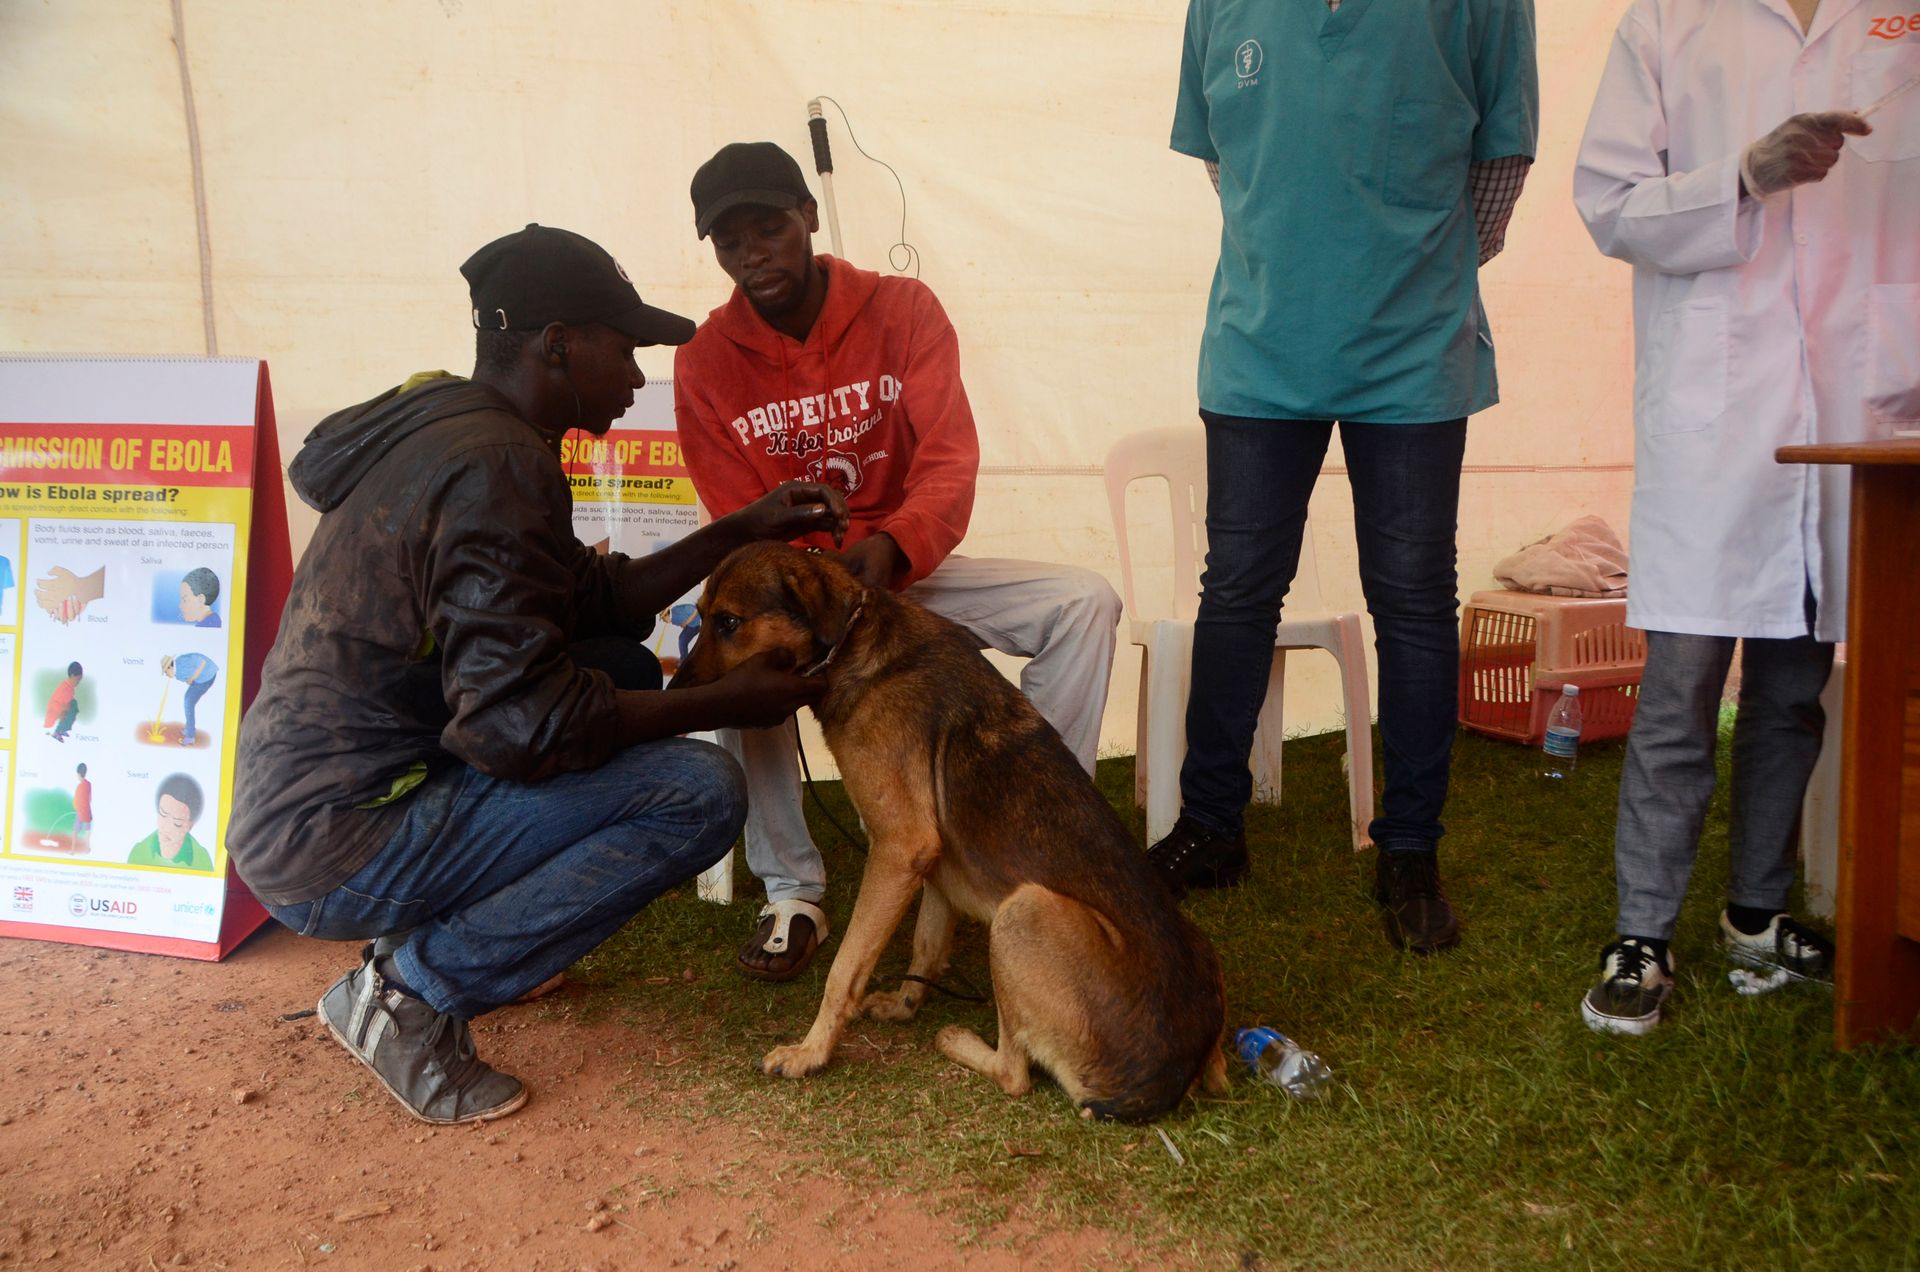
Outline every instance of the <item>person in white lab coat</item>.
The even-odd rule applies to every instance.
[[[1845,619],[1847,495],[1844,469],[1775,463],[1781,444],[1879,439],[1920,422],[1920,92],[1897,91],[1920,72],[1920,31],[1908,19],[1915,0],[1634,0],[1619,27],[1582,144],[1574,182],[1575,203],[1601,251],[1634,264],[1636,480],[1632,518],[1628,622],[1648,630],[1648,662],[1623,770],[1616,837],[1620,938],[1602,950],[1600,982],[1582,999],[1583,1016],[1594,1029],[1642,1035],[1658,1024],[1672,986],[1671,940],[1714,782],[1717,712],[1737,637],[1745,640],[1733,762],[1732,861],[1720,936],[1733,959],[1767,972],[1749,986],[1831,977],[1831,943],[1787,913],[1799,809],[1825,722],[1818,702]]]

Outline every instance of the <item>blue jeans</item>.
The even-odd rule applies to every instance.
[[[380,852],[355,875],[319,899],[271,909],[276,919],[304,935],[341,941],[410,933],[392,956],[401,979],[437,1010],[468,1019],[511,1001],[595,949],[655,897],[711,866],[728,851],[745,821],[745,782],[737,764],[717,746],[674,737],[626,748],[599,769],[566,773],[532,785],[494,779],[463,765],[435,774],[406,797],[404,818]]]
[[[1361,585],[1375,627],[1379,718],[1386,781],[1381,815],[1371,823],[1370,835],[1381,849],[1431,849],[1440,839],[1457,713],[1459,651],[1455,533],[1466,427],[1462,419],[1430,424],[1339,423],[1353,497]],[[1225,417],[1202,410],[1208,459],[1207,556],[1196,623],[1186,728],[1188,750],[1181,774],[1183,813],[1219,832],[1236,833],[1252,793],[1249,754],[1266,687],[1281,606],[1297,567],[1309,501],[1335,423]]]
[[[197,705],[209,690],[216,677],[210,676],[205,680],[191,683],[184,696],[185,726],[182,737],[183,744],[190,744],[196,739],[196,718],[195,713]]]

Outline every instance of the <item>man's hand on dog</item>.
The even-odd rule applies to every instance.
[[[726,715],[737,727],[766,728],[781,724],[801,707],[816,704],[826,693],[827,680],[820,676],[803,676],[794,671],[792,655],[784,649],[764,650],[735,667],[710,686]]]
[[[815,533],[829,533],[837,547],[842,542],[850,524],[850,513],[843,495],[832,486],[809,482],[786,482],[734,514],[743,520],[755,539],[791,540]]]
[[[840,553],[841,561],[865,587],[889,588],[895,576],[904,565],[904,557],[892,536],[884,532],[878,532]]]

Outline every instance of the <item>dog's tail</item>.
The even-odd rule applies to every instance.
[[[1135,1089],[1117,1097],[1087,1100],[1081,1107],[1095,1118],[1135,1124],[1151,1122],[1176,1108],[1185,1096],[1186,1088],[1175,1081],[1166,1081]]]

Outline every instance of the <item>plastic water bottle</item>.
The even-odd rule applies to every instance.
[[[1543,743],[1543,777],[1554,780],[1565,780],[1572,777],[1576,769],[1578,744],[1583,723],[1578,684],[1567,683],[1563,686],[1561,696],[1549,713]]]
[[[1304,1099],[1318,1097],[1333,1075],[1331,1069],[1317,1054],[1303,1049],[1283,1032],[1267,1027],[1253,1027],[1240,1030],[1236,1035],[1237,1052],[1256,1077],[1280,1087],[1293,1097]]]

